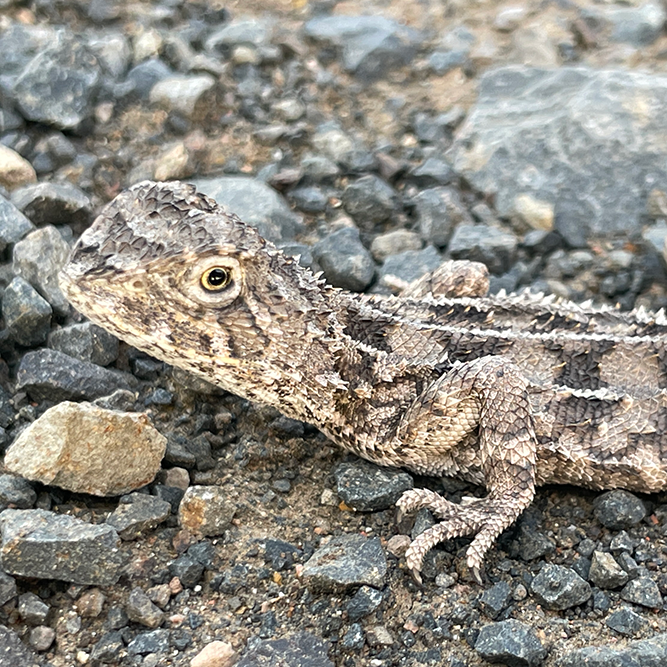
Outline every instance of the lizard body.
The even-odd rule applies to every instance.
[[[413,284],[399,297],[364,296],[333,288],[260,237],[256,231],[186,184],[144,182],[118,195],[77,242],[60,282],[68,298],[83,314],[137,348],[206,379],[235,394],[277,407],[286,415],[315,425],[339,445],[375,463],[406,468],[421,474],[458,476],[486,487],[488,495],[464,505],[453,504],[432,491],[417,489],[406,492],[397,505],[406,512],[428,506],[441,521],[415,539],[405,555],[408,566],[418,574],[425,553],[440,541],[460,535],[474,535],[466,560],[477,577],[485,554],[498,536],[532,501],[536,484],[569,483],[596,489],[621,487],[648,493],[667,488],[667,319],[640,309],[630,314],[607,308],[598,309],[531,295],[484,296],[488,281],[478,266],[454,261]]]

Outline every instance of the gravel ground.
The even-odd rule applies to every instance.
[[[434,521],[426,512],[398,523],[392,505],[405,488],[428,485],[454,500],[483,492],[458,481],[416,478],[404,472],[383,470],[338,451],[315,429],[207,386],[128,347],[83,320],[65,301],[55,279],[71,245],[100,207],[125,187],[145,178],[192,181],[337,287],[389,294],[449,257],[483,261],[492,272],[491,291],[530,289],[576,300],[658,309],[667,305],[664,246],[667,230],[667,2],[535,2],[364,0],[192,2],[0,0],[0,287],[3,296],[0,342],[0,448],[6,452],[0,478],[0,665],[152,665],[449,666],[653,666],[667,664],[667,494],[597,493],[566,487],[542,487],[530,509],[502,537],[487,559],[484,586],[475,584],[462,562],[466,539],[448,542],[428,555],[422,588],[407,574],[402,556],[408,541]]]

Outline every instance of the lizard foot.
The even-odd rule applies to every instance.
[[[472,500],[466,505],[452,503],[433,491],[416,489],[405,492],[397,503],[400,510],[405,512],[426,507],[441,521],[425,531],[415,538],[406,552],[406,564],[418,581],[423,559],[430,550],[442,541],[464,536],[475,535],[466,553],[466,562],[477,582],[481,583],[480,571],[486,554],[502,531],[509,526],[532,498],[532,492],[529,499],[513,497],[489,497]]]

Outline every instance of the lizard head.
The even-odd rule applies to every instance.
[[[181,183],[156,183],[145,181],[120,194],[104,208],[90,228],[80,237],[60,275],[60,284],[69,301],[88,318],[144,352],[209,378],[216,378],[215,369],[225,365],[232,367],[266,361],[268,356],[282,354],[276,345],[303,312],[312,311],[320,293],[320,281],[261,237],[256,230],[189,185]]]

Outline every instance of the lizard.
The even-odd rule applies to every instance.
[[[397,502],[400,513],[429,508],[438,522],[415,538],[405,553],[406,566],[418,578],[425,555],[441,541],[471,535],[465,562],[479,583],[484,559],[500,534],[531,504],[539,484],[572,484],[599,490],[619,487],[642,493],[667,489],[667,317],[641,308],[629,313],[527,293],[487,295],[488,278],[484,268],[471,262],[447,262],[396,296],[363,295],[336,288],[261,237],[258,231],[188,184],[143,181],[116,196],[80,237],[59,277],[63,293],[82,314],[136,348],[205,379],[234,394],[278,408],[285,416],[311,423],[341,447],[379,465],[401,467],[422,475],[456,476],[486,488],[486,496],[455,504],[429,489],[408,489]]]

